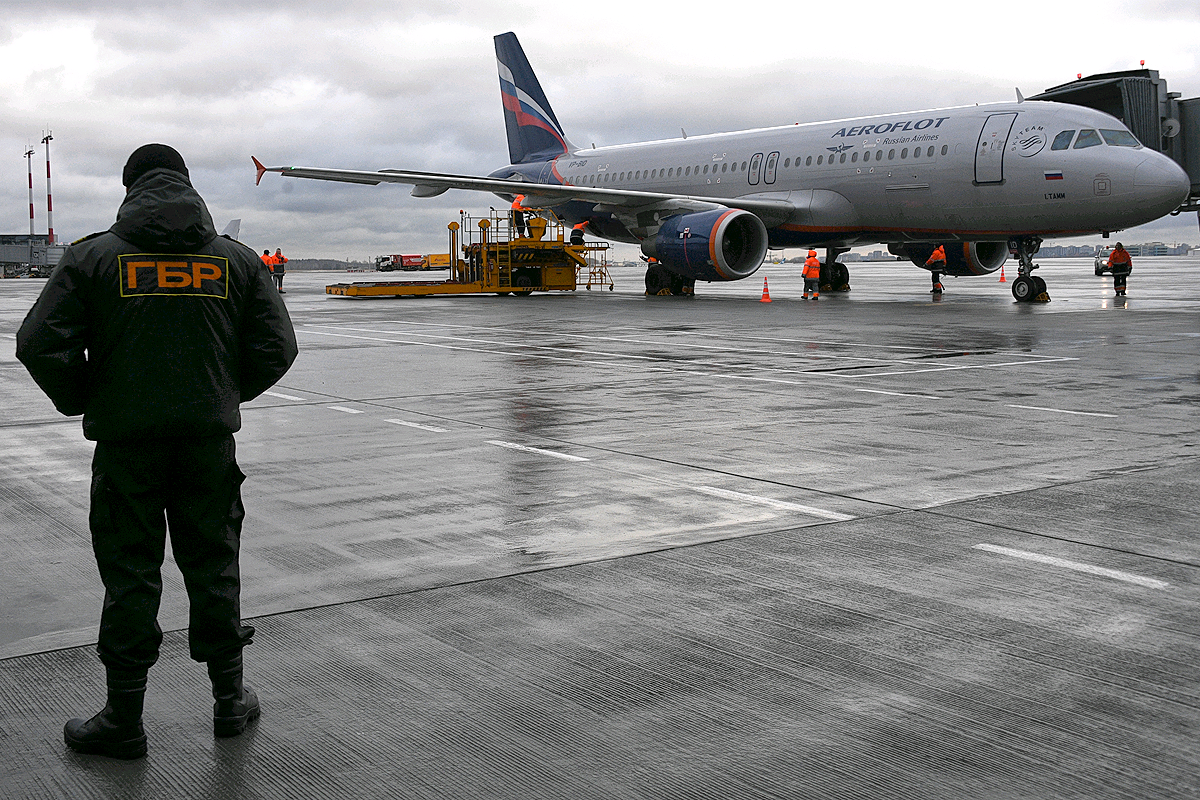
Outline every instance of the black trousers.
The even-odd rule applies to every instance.
[[[1113,277],[1114,283],[1114,290],[1119,291],[1126,290],[1127,274],[1118,274],[1114,273]]]
[[[106,592],[101,618],[98,647],[99,659],[110,669],[133,671],[147,669],[157,661],[162,635],[157,619],[162,591],[161,568],[164,558],[166,533],[170,532],[173,555],[182,573],[190,602],[189,641],[191,658],[199,662],[216,661],[237,655],[251,640],[254,630],[240,621],[240,536],[244,513],[239,490],[245,477],[236,464],[233,436],[215,438],[96,442],[92,471],[90,525],[97,564]]]

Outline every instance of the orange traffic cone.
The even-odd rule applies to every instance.
[[[1006,279],[1004,273],[1004,268],[1002,264],[1001,270],[1001,274],[999,280],[1000,283],[1005,283]]]
[[[763,293],[760,302],[767,303],[773,302],[772,301],[769,295],[767,279],[764,275],[764,282]]]

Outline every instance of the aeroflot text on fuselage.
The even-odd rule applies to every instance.
[[[942,117],[940,118],[927,118],[914,121],[910,119],[902,122],[874,124],[840,129],[831,136],[831,138],[861,136],[913,130],[923,130],[931,127],[936,129],[950,117]]]

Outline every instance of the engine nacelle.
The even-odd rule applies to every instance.
[[[684,277],[707,281],[730,281],[743,279],[757,271],[767,255],[768,238],[765,226],[759,218],[748,211],[737,209],[717,209],[709,211],[673,216],[663,221],[657,236],[652,240],[643,240],[642,249],[645,254],[656,259],[667,269]]]
[[[985,275],[994,272],[1004,264],[1008,257],[1009,251],[1007,242],[985,241],[981,242],[942,242],[946,256],[945,274],[956,276]],[[902,243],[889,245],[889,250],[892,254],[910,259],[917,267],[926,268],[926,262],[938,243]]]

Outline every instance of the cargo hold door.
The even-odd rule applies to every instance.
[[[1008,136],[1017,116],[1015,112],[990,115],[984,123],[977,146],[975,161],[975,184],[994,184],[1003,182],[1003,162]]]

